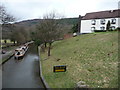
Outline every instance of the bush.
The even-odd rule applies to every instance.
[[[106,32],[106,30],[94,30],[94,32]]]
[[[114,30],[119,31],[120,31],[120,27],[118,27]]]
[[[36,39],[35,42],[35,44],[39,46],[42,42],[38,39]]]
[[[106,30],[109,31],[115,31],[112,29],[108,29],[110,30]]]
[[[74,26],[72,28],[72,32],[74,33],[78,32],[78,24],[74,24]]]

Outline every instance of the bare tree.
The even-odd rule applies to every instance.
[[[16,40],[18,44],[21,44],[26,42],[30,40],[30,35],[28,30],[24,27],[17,25],[13,25],[11,36],[11,38],[10,39],[15,42]]]
[[[15,18],[7,12],[6,8],[2,5],[0,5],[0,32],[1,38],[8,39],[10,35],[11,31],[10,28],[11,30],[11,25],[8,23],[15,21]],[[9,26],[9,27],[8,28],[8,26]],[[3,34],[3,35],[2,36],[2,34]]]
[[[11,15],[8,13],[7,12],[5,7],[1,5],[0,6],[0,23],[3,24],[9,24],[7,23],[15,21],[15,18]]]
[[[37,36],[40,38],[41,42],[46,43],[44,44],[48,43],[49,44],[48,49],[48,56],[52,55],[50,53],[51,46],[54,41],[59,39],[61,35],[61,31],[60,24],[59,25],[57,18],[58,20],[58,15],[54,12],[47,14],[43,16],[43,20],[40,24],[40,25],[37,26]]]

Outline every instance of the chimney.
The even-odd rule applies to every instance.
[[[82,19],[81,15],[79,15],[78,26],[78,33],[81,33],[81,19]]]

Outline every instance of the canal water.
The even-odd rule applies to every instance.
[[[2,69],[2,88],[44,88],[44,86],[40,78],[39,73],[39,60],[37,48],[35,45],[30,45],[29,49],[28,50],[23,59],[19,60],[15,60],[14,57],[13,57],[5,63],[2,67],[3,71]]]

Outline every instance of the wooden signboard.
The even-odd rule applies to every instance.
[[[60,65],[58,66],[54,66],[53,68],[53,72],[65,72],[66,70],[66,66],[64,65]]]

